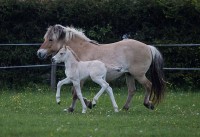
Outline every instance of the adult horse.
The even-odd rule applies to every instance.
[[[154,109],[154,105],[159,103],[164,96],[164,92],[165,82],[164,83],[162,68],[163,70],[163,59],[161,53],[154,47],[132,39],[123,40],[115,43],[107,44],[98,44],[90,39],[84,35],[83,31],[70,27],[65,27],[61,25],[57,24],[49,27],[44,37],[44,41],[40,48],[38,49],[37,54],[40,59],[44,59],[48,56],[59,51],[63,45],[68,45],[78,56],[82,61],[96,60],[100,60],[108,66],[108,70],[106,80],[109,81],[113,80],[119,77],[125,73],[127,86],[128,86],[128,96],[125,104],[122,109],[128,110],[130,106],[130,103],[136,90],[135,85],[135,80],[142,84],[146,90],[144,100],[144,106],[150,109]],[[73,111],[74,109],[77,98],[76,94],[73,94],[73,100],[72,104],[69,109]],[[152,84],[145,76],[149,69],[151,65],[151,76]]]

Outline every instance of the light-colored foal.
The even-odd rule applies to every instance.
[[[118,112],[118,107],[115,100],[112,89],[106,81],[105,81],[107,70],[105,66],[105,64],[100,61],[96,60],[90,61],[80,61],[76,54],[67,46],[64,46],[64,48],[60,49],[58,53],[52,58],[52,62],[58,63],[63,62],[65,63],[65,74],[68,77],[58,82],[57,86],[56,99],[56,100],[59,105],[60,101],[60,90],[62,85],[65,84],[73,83],[73,85],[77,93],[77,95],[81,102],[82,106],[82,113],[86,113],[86,109],[87,109],[85,102],[84,102],[80,86],[80,81],[83,80],[87,79],[89,77],[96,83],[100,85],[101,87],[100,91],[96,94],[94,98],[93,97],[92,105],[96,105],[96,103],[99,98],[105,90],[106,90],[109,95],[113,105],[115,113],[116,112]]]

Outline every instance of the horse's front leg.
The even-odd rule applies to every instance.
[[[78,97],[76,93],[76,91],[73,85],[71,89],[72,94],[73,98],[72,96],[72,103],[68,109],[64,109],[64,111],[73,112],[75,108],[77,99],[78,99]]]
[[[71,82],[69,78],[66,78],[58,82],[57,87],[56,97],[56,101],[59,105],[60,103],[60,94],[61,86],[64,84],[69,84]]]
[[[77,99],[78,99],[78,97],[76,93],[76,91],[74,87],[74,85],[71,90],[73,98],[72,96],[72,103],[68,109],[64,109],[64,111],[73,112],[75,108]],[[87,100],[87,98],[83,97],[85,103],[88,108],[92,109],[92,105],[91,101]],[[81,90],[83,86],[85,81],[81,81],[80,84]]]

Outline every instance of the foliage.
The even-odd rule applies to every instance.
[[[132,38],[149,44],[172,43],[200,43],[200,5],[198,0],[148,0],[34,0],[30,1],[26,0],[0,0],[0,43],[41,43],[47,27],[54,24],[71,25],[78,28],[82,28],[85,30],[85,34],[90,38],[103,43],[115,42],[122,39],[122,34],[128,34]],[[25,47],[1,46],[0,55],[0,66],[35,64],[49,63],[38,60],[36,54],[38,47]],[[173,48],[170,47],[166,48],[159,48],[164,55],[166,67],[184,67],[199,67],[200,65],[199,56],[200,52],[199,48],[187,48],[183,47]],[[167,75],[168,81],[178,83],[189,83],[196,86],[200,85],[199,76],[199,72],[184,73],[176,72],[172,74]],[[24,79],[27,73],[23,76],[21,71],[20,74]]]

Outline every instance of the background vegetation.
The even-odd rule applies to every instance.
[[[0,0],[0,43],[41,43],[47,27],[54,24],[71,25],[85,30],[85,34],[90,38],[96,40],[101,43],[108,43],[117,41],[122,39],[122,34],[128,34],[132,38],[149,44],[186,43],[200,43],[200,2],[197,0],[117,0],[35,0],[31,1],[25,0]],[[49,63],[49,59],[46,62],[38,60],[36,53],[38,46],[0,46],[0,66],[20,65],[31,64],[38,64]],[[200,67],[200,47],[178,47],[174,48],[170,47],[158,47],[165,57],[165,67]],[[0,85],[3,85],[8,80],[12,88],[14,83],[18,82],[17,84],[30,82],[39,83],[43,81],[40,76],[48,77],[49,69],[20,69],[16,70],[1,70],[0,77]],[[198,87],[200,84],[200,72],[198,71],[183,72],[179,71],[166,71],[166,77],[169,82],[178,85],[182,85],[187,84],[188,87]]]

